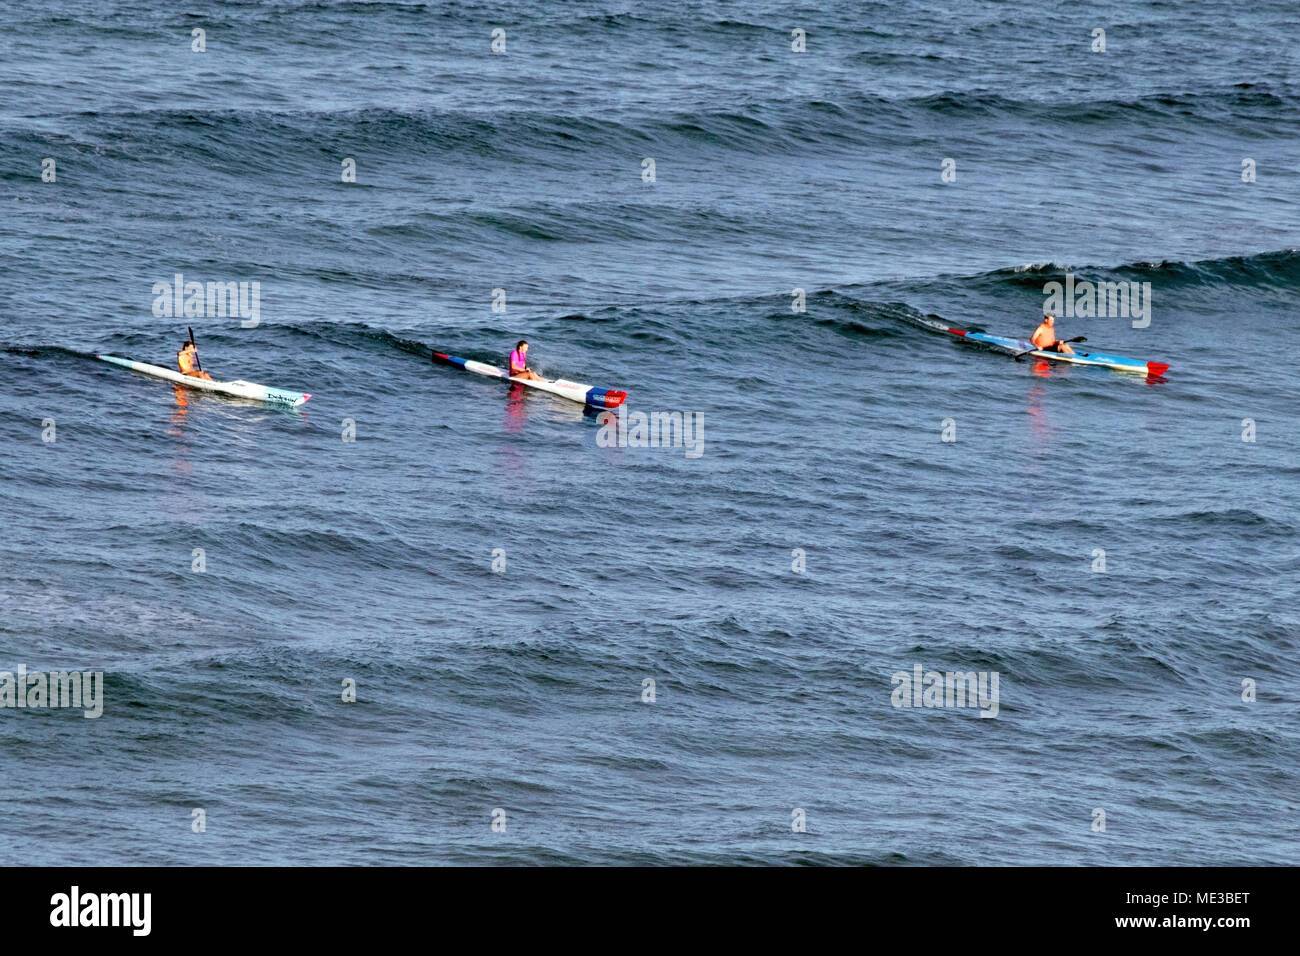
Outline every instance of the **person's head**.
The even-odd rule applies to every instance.
[[[1054,327],[1054,315],[1049,312],[1044,314],[1043,318],[1043,322],[1046,326],[1050,327]]]
[[[183,343],[181,351],[192,349],[196,349],[196,346],[191,341],[187,341]]]
[[[520,340],[517,344],[516,349],[521,355],[526,353],[528,349],[528,344],[526,340]]]

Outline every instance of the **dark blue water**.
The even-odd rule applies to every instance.
[[[50,3],[0,11],[0,671],[104,671],[103,716],[67,709],[0,709],[0,828],[19,859],[40,863],[710,863],[1275,864],[1296,860],[1297,719],[1300,255],[1300,16],[1292,3],[1025,4],[442,4],[337,2]],[[919,319],[1027,338],[1043,308],[1045,284],[1065,278],[1150,283],[1151,319],[1060,317],[1057,330],[1101,350],[1170,364],[1163,379],[1011,358],[924,329]],[[498,364],[521,336],[539,372],[629,392],[624,411],[699,414],[701,449],[602,446],[595,413],[428,361],[432,348]],[[102,351],[169,366],[190,325],[209,372],[313,393],[300,413],[197,394],[93,360]],[[998,709],[894,707],[893,674],[921,669],[998,675]],[[260,319],[154,316],[154,282],[260,282]]]

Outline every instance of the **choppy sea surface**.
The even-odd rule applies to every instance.
[[[0,706],[0,826],[12,861],[48,864],[1286,864],[1297,860],[1300,411],[1300,12],[1292,2],[1088,4],[637,3],[97,2],[52,1],[0,10],[0,672],[103,672],[101,717],[70,708]],[[1057,330],[1102,351],[1170,364],[1161,379],[1010,357],[926,328],[927,321],[1025,339],[1043,310],[1045,285],[1067,278],[1145,289],[1150,319],[1062,315]],[[628,391],[623,447],[594,411],[429,361],[432,349],[499,364],[520,337],[543,374]],[[313,393],[299,412],[196,393],[94,360],[102,352],[170,366],[190,326],[210,373]],[[257,283],[257,318],[164,314],[155,288],[184,281]],[[916,707],[896,675],[981,674],[996,703]],[[695,445],[637,447],[635,415],[683,412]]]

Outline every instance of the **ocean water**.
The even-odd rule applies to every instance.
[[[48,864],[1279,864],[1296,862],[1297,718],[1300,255],[1300,13],[1292,3],[931,4],[194,2],[50,2],[0,11],[0,670],[103,672],[102,710],[0,707],[0,825],[15,861]],[[1067,277],[1143,288],[1150,319],[1061,315],[1057,331],[1101,350],[1171,365],[1161,378],[1007,357],[930,330],[926,321],[1026,338],[1043,310],[1045,285]],[[522,336],[539,372],[629,392],[620,416],[680,411],[698,426],[693,447],[610,447],[608,420],[573,403],[430,362],[432,349],[498,364]],[[170,366],[189,326],[211,373],[312,393],[298,412],[198,394],[94,360],[102,352]],[[155,316],[155,284],[186,281],[258,283],[257,325],[234,316]],[[984,706],[902,707],[895,674],[983,673],[998,696]]]

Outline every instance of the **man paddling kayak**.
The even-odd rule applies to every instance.
[[[1066,354],[1074,354],[1074,351],[1067,342],[1057,339],[1054,328],[1054,314],[1047,313],[1031,337],[1031,344],[1041,351],[1053,351]]]
[[[546,381],[545,379],[527,367],[527,354],[529,346],[526,340],[520,340],[515,349],[510,353],[508,366],[509,377],[528,380]]]
[[[179,369],[181,373],[187,376],[208,380],[212,380],[211,376],[201,369],[198,359],[197,348],[192,339],[185,343],[182,349],[177,353]]]

